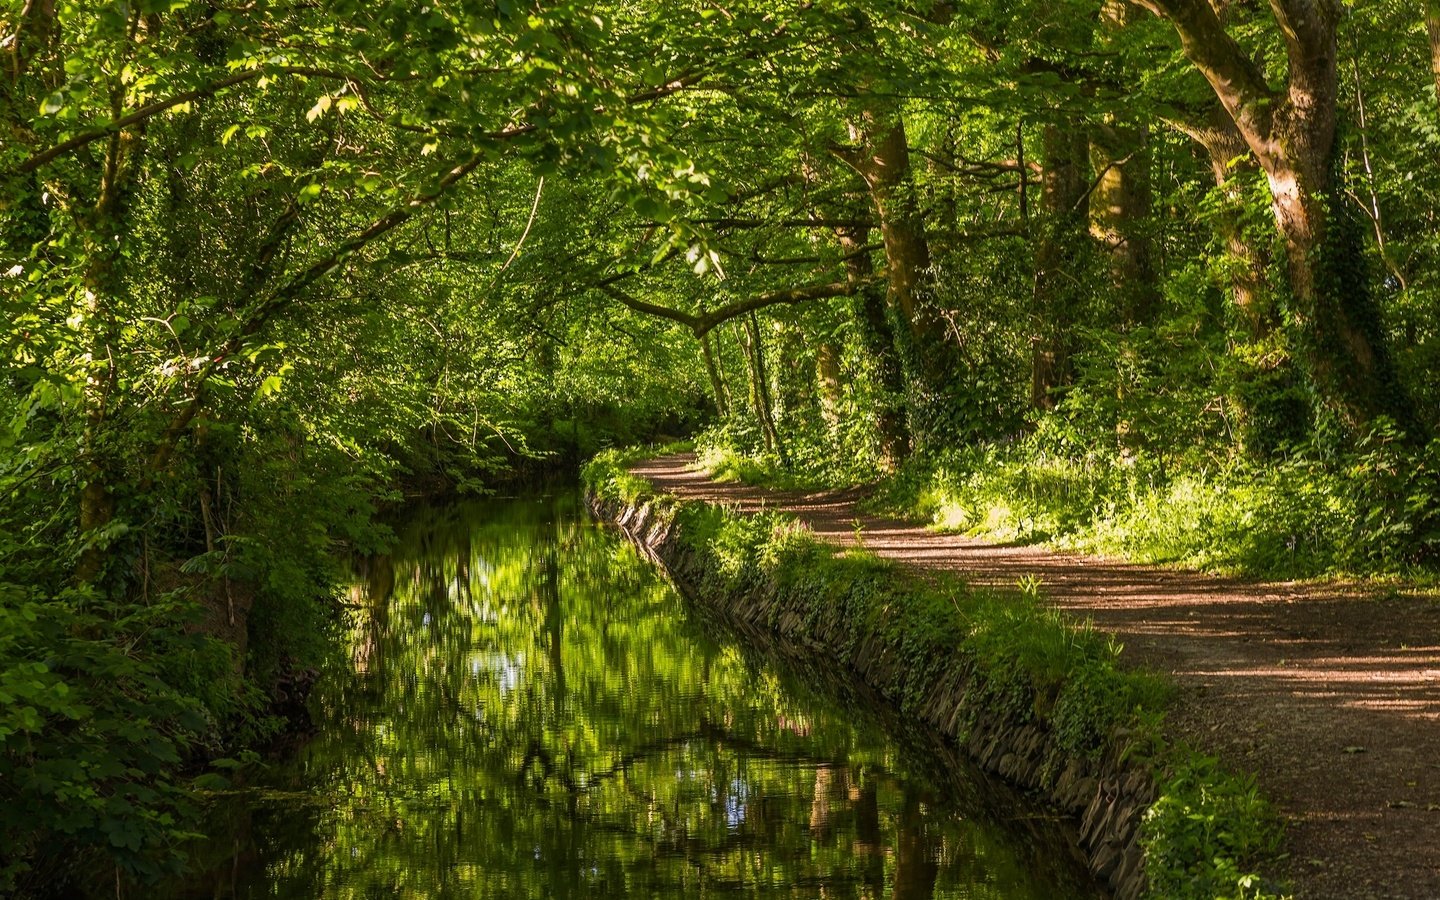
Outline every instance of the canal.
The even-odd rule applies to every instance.
[[[246,789],[214,802],[203,871],[160,893],[176,897],[311,898],[834,898],[1047,900],[1100,897],[1066,838],[1063,823],[971,769],[944,746],[911,727],[820,658],[733,631],[713,613],[695,609],[617,532],[591,520],[577,494],[559,494],[416,508],[401,522],[392,554],[358,563],[349,599],[348,656],[323,674],[309,702],[319,730],[285,761],[269,765]]]

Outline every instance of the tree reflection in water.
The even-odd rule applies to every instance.
[[[351,667],[325,675],[312,702],[321,731],[239,817],[226,862],[184,892],[208,896],[578,898],[644,897],[1043,898],[1092,896],[1068,858],[952,808],[930,778],[914,777],[915,759],[852,705],[819,694],[695,616],[628,543],[586,519],[575,497],[463,504],[420,510],[409,522],[394,553],[358,567]]]

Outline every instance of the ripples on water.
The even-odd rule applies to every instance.
[[[463,504],[417,510],[392,555],[364,562],[350,596],[355,605],[349,662],[324,676],[311,701],[320,732],[290,762],[275,767],[245,800],[215,804],[208,872],[175,889],[176,896],[270,898],[610,898],[614,897],[999,898],[1022,900],[1095,896],[1049,823],[1022,805],[997,806],[993,792],[941,751],[899,737],[837,680],[815,677],[824,661],[783,661],[742,647],[741,639],[694,614],[629,544],[586,518],[575,496]]]

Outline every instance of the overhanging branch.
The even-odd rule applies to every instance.
[[[21,174],[32,172],[60,156],[87,144],[102,139],[180,105],[211,96],[225,89],[275,74],[289,74],[353,80],[352,76],[333,71],[306,67],[283,66],[259,68],[239,72],[197,88],[147,104],[126,115],[105,124],[81,131],[70,138],[29,157],[17,167],[16,171]]]
[[[481,164],[484,154],[475,151],[465,160],[450,169],[430,188],[415,195],[403,205],[394,208],[351,237],[339,243],[334,250],[319,259],[269,293],[252,308],[243,326],[212,355],[196,377],[197,386],[190,398],[171,420],[152,452],[143,489],[168,461],[183,434],[205,403],[211,378],[219,367],[230,359],[248,339],[260,331],[278,311],[321,278],[342,267],[351,256],[369,243],[399,226],[433,203]]]
[[[798,304],[821,299],[853,295],[865,286],[883,279],[883,274],[877,274],[865,278],[816,284],[795,288],[763,293],[727,304],[717,309],[698,314],[683,311],[642,300],[616,287],[614,282],[600,282],[596,287],[632,310],[672,321],[685,326],[698,338],[731,319],[770,306],[785,304]]]

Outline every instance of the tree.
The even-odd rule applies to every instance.
[[[1426,0],[1425,11],[1425,18],[1429,39],[1432,70],[1434,74],[1437,100],[1440,100],[1440,3],[1435,0]]]
[[[1184,55],[1205,78],[1268,178],[1277,228],[1285,242],[1289,284],[1307,340],[1307,356],[1312,375],[1353,428],[1362,429],[1381,416],[1388,416],[1417,437],[1421,428],[1407,391],[1398,379],[1353,228],[1347,226],[1335,172],[1339,57],[1336,35],[1342,8],[1338,0],[1278,0],[1270,5],[1275,28],[1282,34],[1289,74],[1282,89],[1272,89],[1258,65],[1227,30],[1216,8],[1203,0],[1135,0],[1140,5],[1168,21],[1178,34]]]

